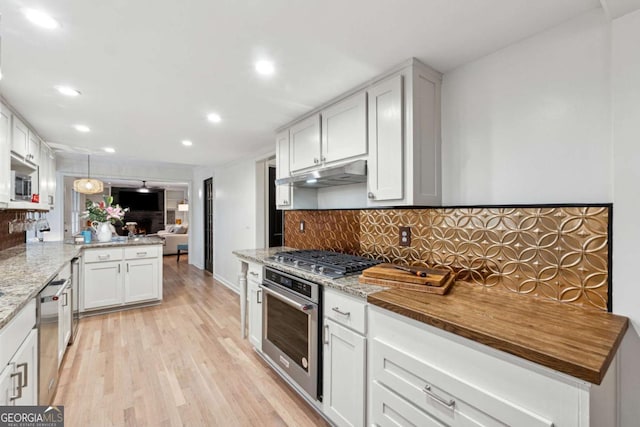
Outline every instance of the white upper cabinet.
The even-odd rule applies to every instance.
[[[399,200],[403,198],[403,172],[404,166],[403,145],[403,75],[398,75],[373,87],[369,91],[369,142],[370,152],[368,166],[368,199],[379,201]]]
[[[371,86],[368,91],[369,95],[368,121],[369,125],[368,205],[373,207],[410,205],[435,206],[441,205],[441,173],[440,100],[441,74],[414,60],[412,64],[394,75]]]
[[[320,115],[317,114],[291,126],[290,130],[290,152],[289,150],[290,171],[293,173],[300,170],[316,166],[320,163],[321,156],[320,141],[321,143],[320,122]]]
[[[278,179],[290,176],[289,161],[289,130],[282,131],[276,135],[276,178]],[[276,204],[278,208],[288,208],[291,204],[291,187],[288,185],[276,185]]]
[[[40,149],[41,143],[40,139],[35,132],[29,130],[28,150],[27,159],[31,162],[36,165],[40,165]]]
[[[14,115],[12,118],[12,137],[11,150],[12,152],[26,160],[28,160],[29,148],[29,129],[19,118]]]
[[[10,163],[10,156],[11,144],[10,140],[11,132],[11,113],[5,105],[0,103],[0,206],[9,203],[10,199],[11,184]]]
[[[367,93],[363,91],[341,101],[321,111],[322,123],[322,156],[320,160],[324,163],[331,163],[367,154]]]

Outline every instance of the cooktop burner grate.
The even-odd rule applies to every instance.
[[[321,250],[298,250],[294,251],[285,251],[276,253],[273,259],[279,263],[303,269],[309,271],[336,277],[358,273],[365,269],[381,263],[382,261],[353,255]]]

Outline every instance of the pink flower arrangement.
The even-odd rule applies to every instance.
[[[87,218],[91,221],[104,222],[110,221],[108,222],[114,223],[123,219],[129,208],[123,208],[118,205],[113,206],[113,197],[109,196],[105,196],[103,201],[99,202],[95,202],[87,201],[86,207],[87,209],[83,214],[83,218]]]

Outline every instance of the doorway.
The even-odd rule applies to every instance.
[[[203,181],[204,195],[204,258],[205,270],[213,274],[213,220],[214,222],[213,213],[213,178],[209,178]]]
[[[268,246],[270,247],[283,246],[283,211],[276,208],[276,188],[275,184],[276,174],[276,167],[269,165],[268,170],[268,182],[267,186],[268,190]]]

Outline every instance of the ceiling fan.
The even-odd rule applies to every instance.
[[[142,193],[149,193],[151,188],[147,187],[146,182],[144,179],[142,182],[142,186],[137,189],[136,191]]]

